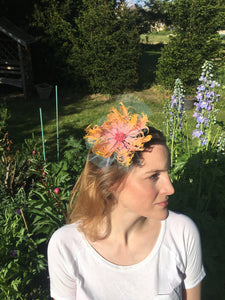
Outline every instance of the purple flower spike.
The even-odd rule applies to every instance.
[[[192,136],[194,138],[201,138],[199,141],[199,146],[207,146],[209,141],[208,138],[210,136],[212,128],[216,121],[216,112],[214,109],[214,103],[218,101],[218,96],[213,89],[218,86],[217,82],[212,80],[213,75],[212,72],[213,67],[212,62],[206,61],[202,68],[202,73],[199,79],[201,83],[197,89],[197,96],[198,103],[195,104],[196,107],[193,116],[196,121],[196,129],[193,131]]]
[[[170,128],[172,131],[176,129],[173,128],[175,128],[181,131],[183,123],[184,107],[184,101],[183,86],[181,81],[178,77],[175,82],[174,92],[172,96],[171,95],[170,109],[171,107],[170,114]],[[171,134],[171,131],[170,134],[171,138],[173,136],[174,138],[174,134]]]

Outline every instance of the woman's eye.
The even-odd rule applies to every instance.
[[[152,180],[157,180],[159,176],[159,174],[157,173],[150,176],[151,181]]]

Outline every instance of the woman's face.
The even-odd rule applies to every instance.
[[[131,168],[127,177],[115,188],[113,188],[113,193],[117,201],[116,207],[123,209],[125,213],[126,211],[138,215],[153,219],[162,220],[166,218],[168,214],[167,206],[168,204],[168,196],[174,194],[174,189],[172,185],[168,174],[169,164],[169,156],[167,148],[162,145],[153,145],[150,149],[143,152],[143,160],[142,165]]]

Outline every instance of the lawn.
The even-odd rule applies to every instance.
[[[169,36],[172,34],[171,31],[163,31],[165,30],[157,32],[153,32],[146,34],[142,34],[140,37],[141,42],[145,44],[167,44],[169,40]]]

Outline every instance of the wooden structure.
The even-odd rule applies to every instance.
[[[20,88],[23,90],[24,96],[27,99],[30,95],[32,91],[33,87],[33,82],[32,69],[31,58],[29,49],[29,45],[34,42],[35,42],[35,38],[25,32],[21,29],[16,26],[6,18],[2,17],[0,19],[0,84],[5,84],[15,86]]]

